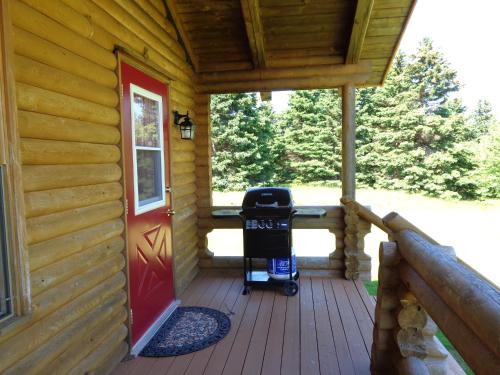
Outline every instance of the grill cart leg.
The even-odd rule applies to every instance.
[[[245,257],[243,257],[244,263],[243,271],[244,273],[244,288],[242,293],[243,295],[247,295],[249,293],[247,275],[247,258]]]

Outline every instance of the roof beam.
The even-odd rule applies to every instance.
[[[184,29],[180,18],[178,14],[178,11],[174,0],[164,0],[164,4],[166,5],[167,10],[170,14],[172,21],[181,40],[189,59],[192,63],[194,70],[197,71],[199,70],[199,64],[197,56],[196,56]]]
[[[203,73],[199,75],[200,80],[198,86],[200,93],[219,93],[252,92],[309,89],[332,88],[342,86],[349,83],[357,86],[365,84],[371,76],[371,63],[365,62],[356,64],[347,64],[307,67],[272,69],[258,69],[242,71]]]
[[[355,64],[359,62],[368,26],[374,2],[374,0],[358,0],[352,29],[347,53],[345,63],[348,64]]]
[[[266,68],[266,56],[264,42],[264,33],[260,13],[259,0],[241,0],[241,7],[250,49],[251,51],[254,68]]]

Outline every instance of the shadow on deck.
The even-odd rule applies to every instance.
[[[195,353],[176,357],[158,358],[148,358],[140,357],[120,364],[112,375],[150,375],[250,374],[284,374],[288,375],[299,374],[309,375],[320,374],[369,374],[375,304],[373,298],[368,296],[361,281],[350,281],[339,278],[309,277],[300,276],[300,292],[294,297],[286,297],[279,291],[253,289],[250,295],[242,296],[242,278],[233,274],[210,273],[199,274],[181,297],[182,305],[195,305],[212,307],[231,314],[232,327],[230,332],[220,343]]]

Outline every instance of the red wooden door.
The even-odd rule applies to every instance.
[[[123,135],[127,230],[131,324],[132,346],[136,343],[174,300],[172,263],[171,218],[166,212],[170,207],[170,197],[167,192],[170,186],[168,116],[168,89],[167,85],[122,62],[121,69],[123,92]]]

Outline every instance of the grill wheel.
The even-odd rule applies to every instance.
[[[297,294],[299,288],[297,283],[294,281],[292,280],[288,280],[284,282],[283,287],[283,291],[286,296],[293,296]]]

